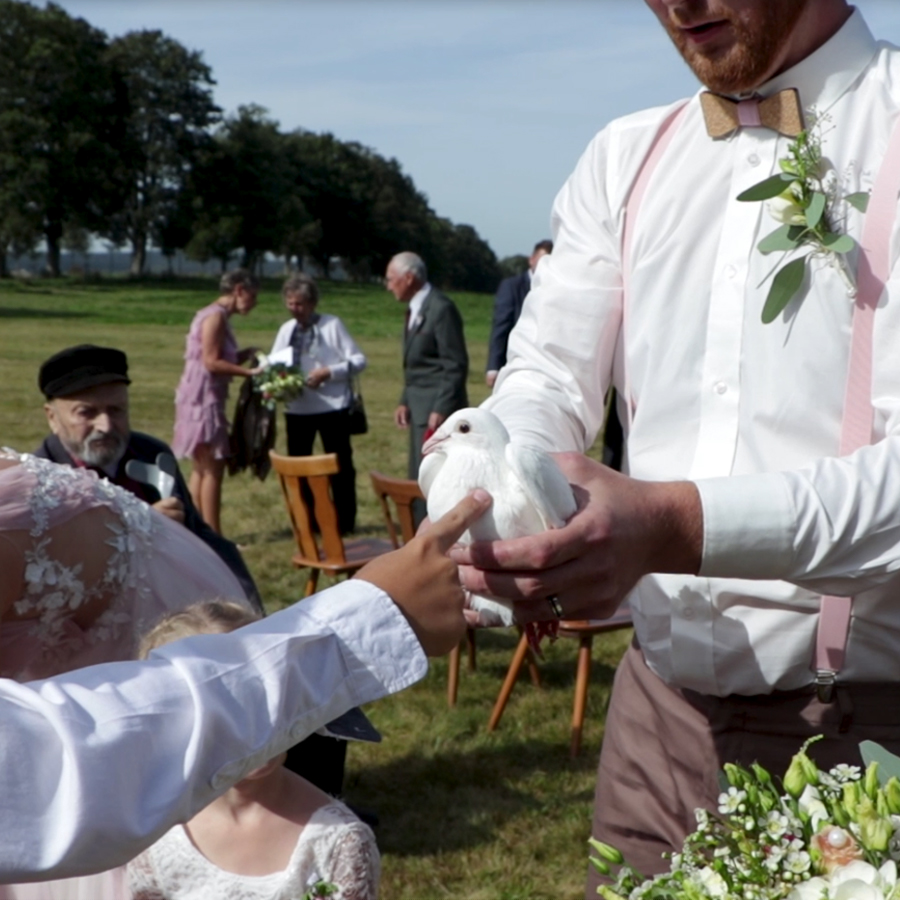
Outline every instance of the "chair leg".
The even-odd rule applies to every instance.
[[[590,675],[593,635],[585,635],[581,637],[578,653],[574,702],[572,722],[570,755],[573,759],[577,757],[580,751]]]
[[[316,593],[319,574],[319,569],[311,569],[309,577],[306,586],[304,596],[309,597]]]
[[[461,645],[459,644],[450,651],[448,659],[448,685],[447,692],[448,706],[455,707],[457,701],[460,667]]]
[[[468,665],[469,671],[476,671],[476,632],[474,628],[467,628],[466,636],[466,640],[468,648]]]
[[[495,730],[498,726],[506,705],[511,694],[517,678],[529,649],[526,635],[523,633],[520,639],[491,715],[488,726],[488,732]]]

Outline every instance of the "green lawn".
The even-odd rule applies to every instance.
[[[571,762],[568,749],[575,656],[575,642],[562,640],[547,648],[539,690],[523,674],[497,733],[487,734],[486,723],[517,638],[511,631],[480,632],[478,671],[463,671],[457,708],[446,707],[446,660],[437,660],[423,683],[366,710],[385,736],[382,745],[353,745],[348,756],[347,800],[378,811],[381,821],[377,834],[383,857],[382,897],[386,900],[424,900],[447,897],[456,900],[573,900],[582,896],[596,759],[602,735],[604,709],[615,666],[631,634],[624,631],[596,641],[584,745],[580,758]],[[46,432],[36,377],[40,362],[61,347],[86,342],[118,346],[128,353],[131,369],[132,426],[170,441],[174,389],[180,375],[185,334],[193,313],[217,296],[212,279],[133,283],[113,280],[87,284],[65,281],[0,282],[0,376],[6,392],[0,407],[0,444],[23,450],[34,449]],[[399,333],[402,327],[402,308],[381,287],[322,283],[321,310],[341,317],[370,360],[362,382],[370,424],[369,434],[353,439],[360,505],[359,531],[384,534],[367,473],[374,469],[403,477],[406,469],[406,435],[395,430],[391,416],[400,391]],[[245,556],[269,609],[275,611],[301,597],[306,575],[290,568],[292,541],[280,492],[273,478],[263,482],[245,474],[225,481],[222,524],[228,536],[246,546]],[[470,399],[475,405],[487,395],[483,375],[492,299],[487,295],[453,294],[464,318],[471,359]],[[278,325],[285,319],[276,281],[265,283],[256,311],[232,322],[240,343],[269,349]]]

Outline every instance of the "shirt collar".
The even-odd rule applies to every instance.
[[[781,73],[760,87],[757,93],[765,97],[787,88],[797,88],[804,111],[814,108],[820,116],[842,97],[869,64],[877,52],[877,44],[859,10],[855,8],[852,14],[838,32],[823,45],[792,68]]]
[[[413,327],[417,321],[422,306],[427,295],[431,289],[430,283],[426,282],[416,293],[409,302],[409,314],[410,327]]]

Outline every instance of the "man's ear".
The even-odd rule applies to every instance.
[[[59,434],[59,429],[58,414],[55,406],[52,401],[49,401],[44,404],[44,411],[49,425],[53,434]]]

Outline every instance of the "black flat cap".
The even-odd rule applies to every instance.
[[[45,361],[40,368],[38,378],[39,388],[47,399],[66,396],[97,385],[119,382],[129,385],[127,357],[121,350],[84,344],[62,350]]]

